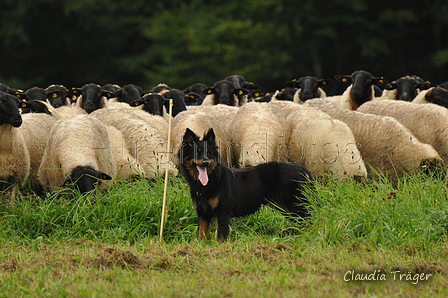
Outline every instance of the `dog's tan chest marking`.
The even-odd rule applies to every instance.
[[[219,198],[217,197],[213,198],[212,198],[208,200],[209,205],[214,209],[218,206],[219,202]]]

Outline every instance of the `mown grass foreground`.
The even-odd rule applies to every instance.
[[[448,189],[445,180],[422,176],[412,176],[402,179],[395,184],[382,177],[363,183],[335,181],[331,179],[316,181],[317,194],[310,197],[312,217],[301,227],[267,206],[252,216],[232,220],[230,236],[226,243],[219,244],[214,241],[197,241],[196,216],[191,203],[188,187],[182,178],[171,178],[168,185],[167,203],[168,207],[163,242],[158,241],[163,192],[163,178],[152,181],[139,180],[129,183],[117,183],[106,193],[98,192],[85,198],[69,190],[48,194],[43,198],[24,194],[11,203],[5,199],[0,208],[0,297],[309,297],[446,297],[448,293]]]

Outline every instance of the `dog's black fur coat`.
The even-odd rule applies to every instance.
[[[270,162],[251,167],[236,169],[230,169],[219,163],[220,158],[215,141],[213,129],[209,130],[201,140],[194,132],[187,128],[186,132],[183,138],[183,143],[178,153],[180,162],[179,166],[190,187],[191,197],[198,216],[199,226],[199,232],[198,239],[202,239],[208,235],[211,220],[216,218],[218,229],[218,241],[224,241],[229,234],[229,219],[233,217],[240,217],[255,213],[263,205],[269,203],[279,207],[288,214],[295,217],[305,217],[309,215],[306,206],[308,200],[303,194],[304,187],[312,187],[311,174],[306,168],[296,163],[280,162]]]

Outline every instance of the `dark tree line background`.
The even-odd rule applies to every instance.
[[[282,88],[287,81],[307,75],[331,79],[337,74],[347,74],[362,69],[391,80],[407,75],[417,75],[436,84],[448,81],[448,1],[434,0],[429,2],[402,0],[391,1],[375,0],[304,0],[300,1],[282,0],[259,0],[239,1],[195,0],[183,1],[175,0],[155,1],[133,0],[3,0],[0,12],[0,82],[14,88],[25,89],[35,86],[44,87],[55,83],[77,88],[87,83],[126,85],[132,83],[148,90],[159,83],[166,83],[173,87],[182,89],[193,83],[200,82],[210,85],[230,74],[238,74],[255,83],[267,92]],[[337,84],[333,84],[327,94],[339,93]]]

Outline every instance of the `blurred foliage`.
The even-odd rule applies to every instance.
[[[157,2],[113,0],[15,0],[5,0],[0,11],[0,82],[15,88],[26,89],[35,85],[43,87],[56,83],[70,87],[92,82],[99,84],[113,83],[122,85],[133,83],[147,90],[162,82],[176,88],[184,88],[193,83],[200,82],[210,85],[228,75],[238,74],[262,87],[266,92],[282,88],[287,81],[307,75],[330,79],[337,74],[349,74],[356,70],[363,69],[392,80],[405,75],[417,75],[436,84],[448,81],[448,3],[438,0],[424,3],[404,1],[340,0],[331,1],[313,0],[294,1],[288,0],[250,0],[243,3],[238,1],[196,0],[183,1],[169,0]],[[340,92],[336,83],[328,94]]]

